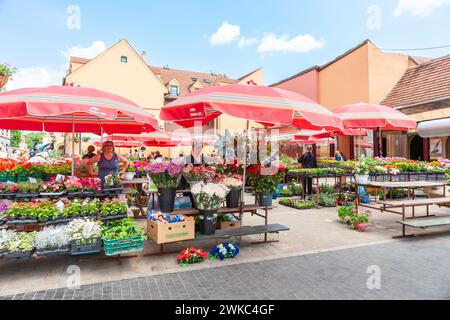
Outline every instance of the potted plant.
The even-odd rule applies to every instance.
[[[108,194],[115,194],[120,193],[123,189],[121,181],[118,175],[116,175],[112,172],[107,176],[105,177],[105,181],[103,185],[103,193]]]
[[[101,226],[99,222],[87,219],[77,219],[70,222],[67,227],[68,234],[70,241],[71,252],[70,254],[74,256],[88,254],[96,254],[100,253],[101,249]]]
[[[139,228],[134,220],[130,218],[126,218],[121,220],[113,222],[103,225],[102,230],[102,238],[104,245],[104,251],[107,256],[111,256],[125,253],[143,251],[143,240],[146,240],[147,238],[143,229]]]
[[[227,209],[228,208],[238,208],[241,198],[242,189],[243,185],[242,176],[238,175],[234,175],[226,178],[222,181],[224,185],[229,188],[229,192],[226,198]]]
[[[97,219],[100,208],[101,205],[99,200],[97,199],[90,200],[88,199],[84,199],[86,200],[82,201],[80,207],[79,206],[80,211],[80,215],[85,218],[93,219]]]
[[[96,193],[101,193],[102,188],[101,185],[101,180],[98,178],[92,178],[86,177],[81,179],[82,191],[82,195],[87,196],[92,196]]]
[[[68,196],[71,197],[79,196],[83,187],[83,186],[80,179],[76,177],[68,177],[64,182],[65,187],[68,192]]]
[[[67,231],[67,226],[63,226],[55,227],[51,226],[45,228],[41,231],[37,233],[35,238],[36,256],[50,256],[54,255],[65,254],[70,251],[69,246],[69,239]]]
[[[337,195],[332,193],[320,193],[319,198],[319,204],[324,207],[336,207],[337,203]]]
[[[14,237],[16,232],[14,230],[10,230],[4,229],[2,230],[0,230],[0,258],[7,250],[7,243]]]
[[[119,200],[118,198],[115,198],[111,199],[105,199],[100,208],[101,220],[107,220],[121,218],[126,218],[127,216],[127,205],[126,200]]]
[[[279,184],[283,181],[284,175],[284,169],[280,167],[281,168],[273,167],[268,168],[260,166],[254,171],[250,171],[253,176],[252,183],[253,181],[252,188],[254,192],[258,197],[260,206],[268,207],[272,205],[273,195],[276,191]]]
[[[17,68],[15,67],[12,68],[10,64],[6,63],[2,64],[0,64],[0,88],[4,87],[8,82],[13,75],[17,72]]]
[[[129,166],[126,170],[126,171],[124,175],[124,179],[127,181],[132,181],[134,178],[136,174],[135,169],[133,166]]]
[[[5,199],[11,199],[15,198],[15,196],[18,190],[17,184],[15,183],[0,183],[0,198]]]
[[[39,191],[41,188],[41,184],[39,183],[34,183],[25,182],[17,184],[18,191],[16,195],[16,198],[28,198],[32,199],[33,198],[37,198],[39,195]]]
[[[55,223],[60,217],[62,214],[58,209],[54,202],[50,201],[46,201],[38,203],[37,204],[37,205],[34,209],[38,219],[38,222],[42,223],[45,222]]]
[[[13,202],[9,210],[9,219],[8,224],[37,224],[37,216],[35,208],[38,204],[34,202],[29,203],[21,202]]]
[[[10,259],[25,258],[30,258],[34,250],[34,243],[36,232],[15,232],[15,234],[7,241],[6,246],[6,252],[4,255],[5,257]]]
[[[49,181],[51,182],[46,182],[41,185],[40,191],[40,195],[43,197],[54,198],[58,198],[62,196],[65,192],[65,187],[63,183],[62,182],[54,181]]]
[[[174,204],[176,193],[176,187],[180,184],[184,163],[173,161],[168,162],[163,162],[155,163],[148,165],[145,169],[148,174],[157,187],[158,189],[158,201],[160,205],[160,210],[164,213],[172,213],[174,209]]]
[[[368,184],[369,178],[369,166],[367,162],[366,158],[362,157],[363,158],[359,161],[355,162],[353,170],[353,174],[355,175],[355,179],[357,184],[364,185]]]
[[[201,227],[201,233],[203,234],[210,235],[215,233],[217,221],[217,212],[220,207],[225,200],[229,190],[224,184],[216,184],[210,183],[206,184],[201,182],[191,187],[191,192],[197,207],[200,211]]]

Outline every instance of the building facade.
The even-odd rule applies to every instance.
[[[383,101],[382,104],[390,106],[408,115],[418,122],[418,129],[405,132],[399,136],[397,147],[404,151],[406,156],[412,159],[419,160],[432,160],[440,158],[450,158],[450,113],[450,54],[446,56],[431,60],[407,71]]]
[[[413,57],[401,54],[386,53],[377,48],[369,39],[365,41],[329,62],[321,66],[316,65],[279,82],[272,84],[272,86],[295,91],[308,97],[325,107],[331,109],[344,105],[362,102],[380,104],[408,69],[416,67],[429,59],[421,57]],[[362,155],[371,156],[377,153],[373,142],[375,138],[372,131],[368,137],[339,137],[337,146],[347,159],[356,158]],[[396,132],[383,132],[383,138],[385,149],[382,154],[389,156],[400,156],[397,149],[390,149],[385,146],[396,141],[391,137]],[[324,156],[330,154],[324,146],[320,146],[321,151],[319,155]]]
[[[231,79],[224,74],[208,73],[173,69],[167,66],[157,67],[148,64],[148,56],[146,52],[139,54],[130,44],[127,40],[122,40],[93,59],[87,59],[71,56],[66,78],[62,82],[66,85],[79,85],[93,88],[113,93],[124,97],[134,102],[158,118],[161,109],[165,104],[189,93],[210,86],[224,85],[236,83],[251,83],[263,85],[264,70],[260,68],[238,79]],[[223,115],[201,130],[204,131],[223,132],[227,129],[240,130],[245,129],[246,121]],[[159,121],[161,130],[171,132],[181,128],[176,125]],[[171,150],[174,155],[179,152],[176,147]],[[251,123],[255,127],[261,127],[257,123]]]

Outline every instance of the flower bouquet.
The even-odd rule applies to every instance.
[[[168,162],[163,162],[155,163],[148,165],[145,169],[148,174],[152,180],[158,188],[158,201],[160,205],[160,210],[164,213],[169,213],[173,212],[174,208],[174,204],[176,193],[176,189],[180,183],[184,165],[185,164],[181,162],[172,161]]]
[[[230,189],[230,191],[227,196],[226,201],[228,209],[229,208],[235,208],[239,207],[239,203],[241,198],[242,187],[243,185],[242,176],[238,175],[234,175],[231,177],[227,177],[223,180],[223,184]]]
[[[196,206],[200,211],[201,227],[201,233],[203,234],[210,235],[215,233],[217,221],[217,212],[225,200],[229,191],[229,189],[223,184],[211,184],[213,183],[206,184],[201,182],[191,187],[191,192],[195,202]]]
[[[215,176],[216,176],[216,170],[212,167],[206,166],[208,167],[201,166],[195,167],[194,165],[190,164],[184,168],[183,173],[184,176],[186,180],[191,186],[197,183],[202,182],[208,183],[213,181]]]
[[[210,251],[210,259],[212,260],[216,260],[218,259],[223,260],[227,258],[233,258],[238,255],[240,251],[237,245],[238,244],[233,244],[226,242],[227,243],[220,244]]]
[[[187,267],[192,264],[195,263],[203,262],[207,257],[207,252],[202,249],[197,249],[193,247],[192,248],[188,248],[184,250],[178,255],[177,260],[181,267]]]

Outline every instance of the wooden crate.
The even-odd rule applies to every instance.
[[[186,221],[177,223],[163,224],[158,224],[152,221],[147,220],[147,234],[150,239],[157,244],[161,244],[170,243],[181,241],[190,240],[195,238],[195,221]]]
[[[240,228],[241,226],[241,225],[240,221],[219,221],[217,225],[217,229],[222,230],[234,228]]]

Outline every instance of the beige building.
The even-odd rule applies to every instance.
[[[138,54],[127,40],[121,40],[113,46],[91,60],[71,56],[67,75],[63,83],[81,85],[107,91],[127,98],[141,106],[147,111],[158,117],[159,112],[163,105],[189,93],[209,86],[224,85],[235,83],[247,83],[252,82],[260,85],[263,84],[264,72],[262,68],[254,71],[238,79],[231,79],[224,74],[204,73],[173,69],[167,66],[159,67],[148,65],[147,53]],[[241,129],[240,122],[233,121],[222,116],[214,125],[217,129],[228,128]]]

